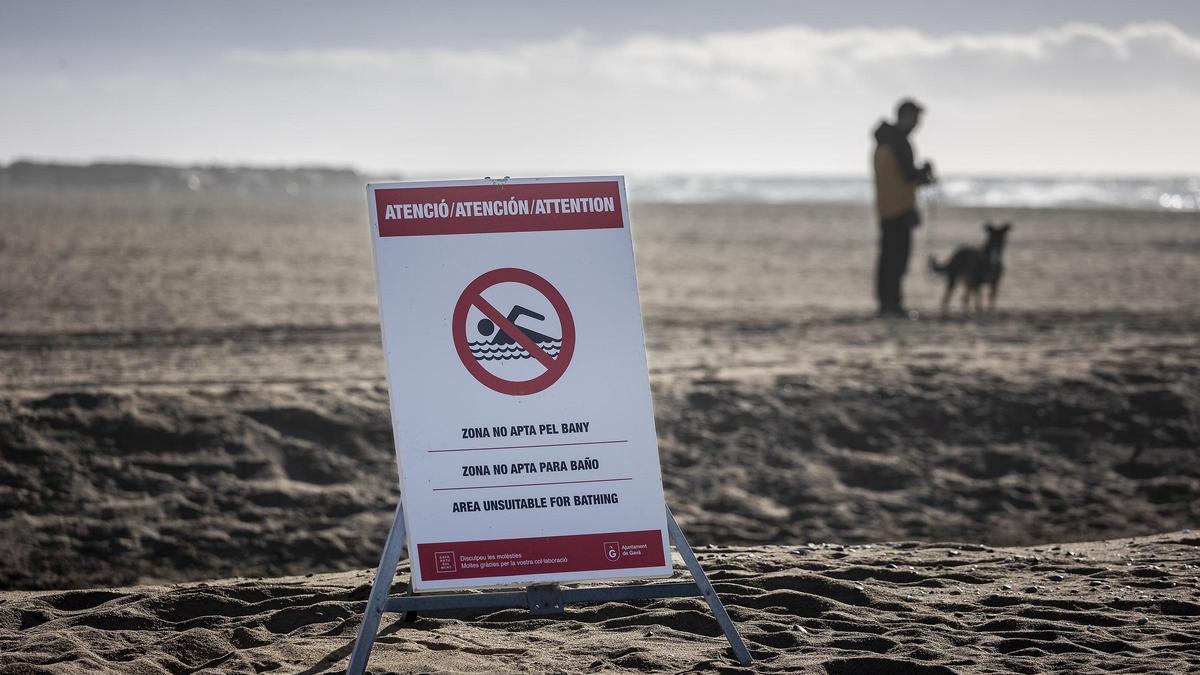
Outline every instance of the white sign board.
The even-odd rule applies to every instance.
[[[589,177],[373,184],[368,186],[382,328],[413,585],[419,591],[621,578],[667,577],[672,569],[624,182],[622,177]]]

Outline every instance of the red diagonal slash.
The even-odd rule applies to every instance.
[[[548,371],[555,367],[555,360],[533,340],[480,295],[478,294],[468,300],[477,308],[502,331],[514,339],[523,348],[541,363]]]

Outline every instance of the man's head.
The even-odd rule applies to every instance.
[[[896,111],[896,126],[906,134],[911,132],[918,126],[923,108],[914,100],[910,98],[906,98],[899,102]]]

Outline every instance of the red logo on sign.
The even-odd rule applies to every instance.
[[[544,278],[532,272],[516,268],[502,268],[485,273],[470,283],[458,299],[452,318],[452,337],[457,352],[464,366],[478,381],[494,391],[513,396],[534,394],[544,390],[556,382],[564,373],[575,349],[575,329],[571,313],[561,294]],[[499,310],[481,295],[494,286],[505,283],[519,284],[531,288],[547,300],[557,316],[561,335],[557,338],[517,324],[517,320],[527,316],[544,322],[545,316],[520,305],[515,305],[506,313]],[[536,360],[542,367],[542,372],[529,379],[508,379],[488,369],[482,362],[529,358]],[[467,332],[468,317],[473,306],[484,316],[476,326],[480,335],[489,339],[476,342],[469,339]]]

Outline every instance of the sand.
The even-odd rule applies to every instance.
[[[1200,520],[1200,462],[1196,462],[1200,325],[1195,318],[1123,313],[1075,314],[1027,312],[981,321],[884,322],[844,315],[751,324],[713,319],[648,323],[664,479],[668,499],[695,543],[867,542],[898,539],[952,539],[999,545],[1125,536],[1192,527]],[[143,371],[144,383],[17,389],[0,396],[0,515],[0,583],[9,588],[59,588],[362,568],[374,564],[397,496],[384,382],[380,376],[311,376],[338,372],[338,364],[318,364],[305,371],[298,361],[357,352],[378,364],[377,328],[322,330],[295,328],[226,331],[215,335],[133,334],[121,338],[128,347],[91,349],[73,336],[79,356],[158,360],[157,367],[188,359],[241,362],[225,383],[215,373],[198,382],[164,383]],[[723,362],[723,367],[673,364],[660,342]],[[259,358],[303,376],[293,381],[270,378]]]
[[[667,497],[694,542],[720,544],[953,539],[1001,546],[1140,535],[1197,526],[1200,518],[1200,305],[1200,215],[1127,212],[956,210],[931,218],[931,250],[944,257],[956,242],[975,242],[985,219],[1015,221],[999,312],[988,317],[937,316],[938,280],[916,266],[909,278],[910,304],[927,312],[920,322],[879,321],[870,317],[869,271],[874,239],[868,212],[858,205],[639,205],[634,209],[635,241]],[[8,193],[0,202],[5,244],[0,254],[0,534],[0,588],[61,588],[346,570],[373,565],[397,496],[364,204],[357,199],[205,201],[202,195],[159,195]]]
[[[856,205],[638,205],[632,213],[666,495],[692,543],[756,547],[706,552],[727,599],[770,672],[820,663],[833,672],[863,671],[874,657],[974,670],[1125,668],[1178,672],[1196,666],[1195,581],[1193,533],[1089,546],[1087,564],[1058,551],[1086,549],[1069,543],[1197,529],[1200,519],[1200,215],[1119,211],[945,209],[920,233],[907,288],[918,322],[872,319],[869,278],[875,233],[867,208]],[[88,673],[88,659],[146,659],[146,671],[192,672],[206,663],[235,672],[274,662],[283,673],[303,670],[347,645],[398,494],[362,196],[277,200],[196,195],[8,191],[0,196],[0,568],[1,664],[50,663]],[[635,620],[624,605],[589,610],[575,624],[521,619],[513,629],[488,618],[420,624],[419,639],[392,628],[375,665],[393,670],[725,668],[714,627],[693,601],[672,601]],[[938,315],[940,281],[924,270],[923,257],[982,240],[981,223],[989,218],[1014,221],[999,312],[986,316]],[[970,542],[971,546],[871,545],[894,540]],[[76,594],[25,595],[26,590],[92,588]],[[262,576],[172,589],[161,584]],[[1039,546],[1043,552],[979,549],[975,546]],[[902,664],[881,661],[880,672],[905,672]],[[809,549],[807,541],[862,547]],[[1081,614],[1116,618],[1093,626]]]
[[[1200,535],[1183,532],[1152,537],[1032,548],[998,548],[958,543],[716,547],[697,551],[756,659],[752,672],[877,673],[1181,673],[1200,669]],[[212,583],[57,592],[11,592],[0,594],[0,673],[330,673],[344,670],[368,589],[369,573],[349,572],[273,579],[230,579]],[[560,618],[534,618],[518,609],[419,617],[413,624],[387,614],[370,665],[371,673],[466,672],[750,672],[737,665],[701,599],[575,606]]]

